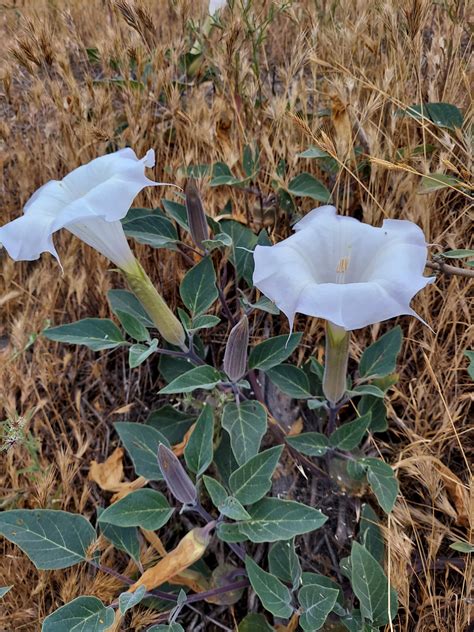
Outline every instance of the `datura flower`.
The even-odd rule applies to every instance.
[[[209,10],[208,8],[209,15],[213,16],[218,11],[222,8],[226,6],[227,2],[227,0],[210,0],[209,5]]]
[[[312,211],[294,226],[295,234],[273,246],[257,246],[254,252],[255,268],[253,279],[254,285],[286,314],[292,326],[296,312],[322,318],[347,331],[356,329],[404,314],[418,317],[409,304],[416,293],[435,279],[423,276],[427,255],[427,248],[422,230],[414,223],[404,220],[385,220],[380,228],[360,222],[353,218],[338,215],[334,206],[323,206]]]
[[[152,318],[155,325],[165,339],[172,344],[184,347],[184,331],[179,321],[156,290],[130,249],[120,220],[126,215],[135,197],[144,187],[163,185],[147,178],[144,169],[155,165],[155,157],[152,149],[140,160],[130,147],[100,157],[75,169],[60,181],[52,180],[36,191],[25,205],[23,215],[0,228],[0,242],[14,260],[36,260],[44,252],[50,252],[59,262],[59,257],[53,242],[53,234],[63,227],[105,256],[123,271],[130,285]]]
[[[295,234],[273,246],[257,246],[254,252],[255,269],[253,277],[254,285],[286,314],[292,327],[296,312],[326,319],[326,359],[323,389],[327,399],[333,405],[341,399],[345,392],[347,363],[349,346],[349,332],[400,315],[418,316],[409,303],[416,293],[435,279],[423,276],[427,255],[427,247],[422,230],[412,222],[404,220],[385,220],[381,227],[374,227],[352,218],[338,215],[334,206],[323,206],[312,211],[294,226]]]

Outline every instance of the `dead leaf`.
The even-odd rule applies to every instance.
[[[187,431],[184,436],[182,441],[178,444],[172,446],[172,450],[175,455],[175,456],[179,457],[183,455],[184,454],[184,450],[195,427],[196,423],[193,423],[189,429]]]
[[[116,492],[120,489],[123,483],[121,483],[123,476],[123,465],[122,461],[123,455],[123,448],[117,448],[106,460],[104,463],[97,463],[94,459],[90,464],[90,468],[88,478],[96,483],[102,489],[106,491]]]
[[[155,532],[151,531],[141,528],[141,531],[145,538],[154,549],[163,557],[167,556],[167,552],[159,537]]]
[[[189,587],[192,590],[197,593],[203,592],[208,590],[210,586],[209,580],[203,575],[197,571],[188,568],[180,573],[168,579],[168,583],[175,585],[180,585]]]
[[[122,482],[119,489],[116,494],[115,493],[110,502],[113,503],[121,499],[131,492],[141,488],[145,486],[148,482],[148,480],[141,476],[133,481],[127,482]]]
[[[288,436],[293,436],[301,434],[303,430],[303,421],[301,417],[300,417],[293,422],[288,433]]]
[[[282,624],[278,624],[274,626],[276,631],[279,632],[294,632],[297,630],[299,621],[299,616],[296,612],[292,617],[287,625]]]
[[[181,573],[202,557],[207,547],[210,540],[210,531],[216,525],[210,523],[202,528],[194,528],[182,539],[175,549],[170,552],[154,566],[146,570],[144,574],[129,588],[129,592],[133,592],[139,587],[143,585],[149,590],[158,587],[171,578]]]

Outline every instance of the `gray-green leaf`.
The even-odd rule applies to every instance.
[[[42,626],[42,632],[104,632],[113,624],[115,614],[113,608],[105,606],[98,598],[91,596],[81,596],[59,608],[45,619]]]
[[[21,548],[38,569],[45,570],[66,568],[85,560],[87,551],[96,538],[95,530],[86,518],[80,515],[58,510],[39,509],[35,510],[20,509],[0,512],[0,534]]]
[[[343,450],[351,450],[359,445],[369,426],[371,421],[371,414],[370,412],[366,415],[362,416],[351,422],[347,422],[342,425],[332,433],[329,439],[331,446],[339,448]]]
[[[191,392],[197,389],[201,389],[210,390],[216,386],[221,380],[221,375],[215,368],[208,365],[205,365],[196,367],[172,380],[167,386],[160,390],[160,394],[165,394],[184,393]]]
[[[304,585],[299,591],[298,596],[299,602],[303,609],[300,619],[300,624],[305,632],[312,632],[320,629],[326,621],[327,617],[332,610],[336,602],[339,592],[338,590],[324,586],[315,584]]]
[[[302,571],[299,558],[295,551],[294,539],[278,541],[271,546],[268,556],[269,569],[272,574],[276,576],[285,583],[291,584],[294,590],[299,585],[301,577]]]
[[[248,555],[245,560],[245,565],[250,582],[253,588],[260,600],[264,608],[275,616],[283,618],[289,618],[293,612],[291,604],[291,594],[288,588],[283,584],[276,577],[260,568]]]
[[[302,333],[296,333],[289,336],[282,335],[271,338],[262,342],[252,349],[249,356],[249,369],[255,369],[267,370],[280,364],[288,358],[297,347],[302,337]]]
[[[175,510],[170,507],[164,495],[157,491],[150,489],[140,489],[127,494],[125,497],[114,503],[102,512],[99,518],[99,522],[104,523],[109,523],[121,527],[133,527],[137,526],[149,530],[154,531],[162,527],[169,519]]]
[[[272,382],[284,393],[290,397],[297,399],[305,399],[311,396],[309,380],[305,372],[301,369],[295,366],[288,364],[282,364],[265,371]]]
[[[361,376],[365,378],[372,377],[382,377],[394,372],[396,366],[396,362],[402,343],[402,331],[400,326],[398,326],[387,332],[371,345],[363,352],[359,366],[359,372]]]
[[[329,448],[329,442],[326,436],[321,433],[315,432],[309,432],[298,435],[286,437],[286,442],[301,453],[310,456],[320,457],[324,455]]]
[[[180,285],[180,295],[185,305],[194,316],[204,313],[218,297],[218,292],[216,286],[216,277],[214,267],[210,257],[205,257],[199,263],[186,273]]]
[[[267,414],[265,408],[259,403],[253,400],[241,402],[239,406],[233,402],[227,404],[224,408],[221,422],[222,426],[229,434],[233,453],[239,465],[242,465],[258,453],[262,437],[265,433],[267,428]]]
[[[137,588],[135,592],[124,592],[119,595],[119,606],[121,614],[124,614],[130,609],[141,602],[145,595],[146,591],[146,586],[142,585]]]
[[[142,476],[149,480],[162,480],[162,474],[157,461],[157,452],[159,444],[163,443],[169,447],[169,443],[165,437],[154,428],[149,425],[127,422],[116,422],[115,428],[131,459],[132,459],[137,475]]]
[[[201,476],[211,463],[213,456],[213,443],[214,423],[212,409],[207,403],[201,413],[197,421],[193,431],[188,441],[184,451],[184,455],[188,468],[195,473],[197,477]]]
[[[271,487],[271,478],[277,464],[283,448],[282,446],[276,446],[262,452],[253,457],[240,467],[230,476],[229,483],[230,488],[236,498],[244,505],[252,504],[259,500],[268,492]]]
[[[73,323],[62,325],[44,330],[43,335],[50,340],[59,342],[86,346],[94,351],[98,351],[108,349],[112,349],[126,343],[120,330],[110,319],[87,318]]]
[[[321,182],[312,175],[304,171],[303,173],[299,174],[291,180],[288,186],[288,191],[293,195],[299,197],[309,197],[313,199],[327,204],[331,198],[331,193]]]

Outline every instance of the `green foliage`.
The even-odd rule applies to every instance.
[[[119,607],[121,614],[125,614],[127,611],[140,603],[144,597],[146,592],[146,586],[140,586],[133,592],[125,592],[120,594],[119,599]]]
[[[302,613],[300,617],[300,624],[305,632],[312,632],[321,628],[335,605],[339,592],[338,590],[321,584],[311,583],[313,584],[303,585],[298,594],[298,599],[302,609]]]
[[[371,420],[369,426],[370,432],[382,432],[387,430],[388,426],[386,414],[386,408],[383,399],[369,395],[363,395],[359,401],[358,406],[358,411],[361,416],[371,415]]]
[[[380,377],[388,375],[395,371],[397,357],[400,351],[402,340],[402,332],[400,326],[398,326],[387,332],[365,350],[360,360],[359,369],[360,376],[364,378]]]
[[[0,589],[0,598],[3,598],[13,587],[13,585],[9,585],[11,586],[1,586]]]
[[[263,607],[277,617],[284,618],[289,618],[293,612],[291,604],[291,593],[285,585],[273,575],[260,568],[248,555],[245,560],[245,565],[249,580],[254,590],[262,603]]]
[[[328,518],[318,510],[298,502],[269,497],[265,497],[257,503],[247,508],[251,518],[234,524],[225,523],[220,525],[218,531],[220,537],[226,541],[230,538],[237,538],[230,541],[240,541],[248,539],[255,543],[268,542],[275,542],[281,540],[288,540],[294,537],[320,528]]]
[[[0,534],[21,548],[38,569],[45,570],[60,569],[69,567],[85,560],[88,548],[96,539],[95,531],[87,519],[79,514],[73,514],[58,510],[39,509],[35,510],[19,509],[18,510],[4,511],[0,513]]]
[[[253,401],[244,401],[238,405],[232,401],[224,407],[221,423],[222,427],[229,433],[233,453],[238,464],[242,465],[258,453],[262,438],[266,431],[267,427],[267,414],[265,409],[259,402]]]
[[[307,432],[299,435],[289,436],[286,439],[287,443],[300,452],[305,455],[319,457],[324,455],[330,447],[328,438],[323,434],[316,432]]]
[[[293,590],[297,588],[300,582],[302,571],[300,562],[295,550],[294,538],[286,541],[282,540],[275,543],[271,546],[268,557],[269,567],[270,572],[285,583],[292,585]]]
[[[129,349],[129,364],[130,368],[135,368],[145,362],[148,357],[155,353],[158,345],[158,340],[154,339],[149,346],[138,344],[132,345]]]
[[[137,529],[134,527],[119,527],[112,524],[98,522],[101,532],[106,539],[118,549],[127,553],[136,562],[138,562],[140,554],[140,549]],[[102,510],[98,511],[98,517],[104,511]]]
[[[379,526],[379,518],[370,505],[364,504],[362,507],[361,514],[359,540],[377,561],[381,564],[383,563],[385,552],[385,546],[382,532]]]
[[[112,504],[100,514],[99,523],[108,523],[120,527],[141,527],[145,529],[153,531],[158,529],[167,523],[174,511],[169,505],[165,497],[160,492],[150,489],[139,489],[128,494],[123,498]]]
[[[97,598],[92,596],[81,596],[66,604],[55,611],[44,620],[42,628],[42,632],[104,632],[114,623],[114,610],[110,607],[105,607],[103,603]]]
[[[252,285],[252,278],[254,267],[253,257],[252,252],[257,244],[258,237],[248,228],[239,222],[232,220],[220,221],[220,229],[232,239],[232,246],[230,259],[236,270],[238,278],[243,278],[251,288]]]
[[[369,426],[371,421],[371,413],[366,414],[368,415],[362,416],[351,422],[346,422],[331,434],[329,441],[330,445],[345,450],[351,450],[355,448],[359,445]]]
[[[424,119],[432,123],[438,127],[454,130],[463,126],[463,116],[460,110],[452,103],[427,103],[419,105],[413,105],[398,113],[408,115],[415,119],[420,120]]]
[[[182,412],[176,409],[170,405],[166,404],[160,408],[151,412],[148,417],[146,423],[155,429],[168,440],[169,444],[175,444],[180,442],[183,438],[186,432],[195,420],[194,415]]]
[[[453,550],[463,553],[470,554],[470,553],[474,553],[474,544],[462,541],[457,541],[455,542],[450,544],[449,547]]]
[[[392,467],[377,458],[368,458],[359,459],[359,463],[365,467],[367,471],[367,479],[376,497],[379,504],[386,513],[389,513],[393,508],[399,489],[398,481],[395,477]]]
[[[474,350],[465,350],[464,355],[468,358],[469,362],[469,365],[467,371],[472,380],[474,380]]]
[[[271,626],[269,624],[263,615],[259,614],[250,613],[240,622],[238,628],[238,632],[274,632],[274,628]]]
[[[388,585],[388,581],[382,568],[375,558],[359,543],[353,541],[351,553],[351,581],[354,592],[359,600],[362,616],[377,626],[385,625],[391,621],[397,612],[398,604],[396,591]]]
[[[178,623],[175,622],[168,625],[162,624],[155,625],[147,629],[147,632],[185,632],[184,628]]]
[[[259,344],[252,349],[249,356],[249,369],[255,369],[268,370],[284,362],[293,352],[297,347],[302,338],[302,333],[296,333],[289,336],[285,335],[277,336],[264,341]]]
[[[212,409],[209,405],[206,405],[197,420],[193,431],[185,448],[184,454],[187,466],[199,478],[212,462],[213,454],[213,441],[214,425]]]
[[[124,344],[125,341],[120,330],[110,319],[87,318],[76,322],[55,327],[44,330],[43,335],[50,340],[65,343],[83,345],[95,351],[115,348]]]
[[[259,500],[268,492],[271,487],[271,478],[275,469],[282,451],[282,446],[276,446],[258,454],[250,459],[230,475],[229,484],[231,490],[236,498],[244,505],[252,504]]]
[[[208,365],[204,365],[196,367],[177,377],[173,380],[165,387],[160,390],[160,394],[188,393],[197,389],[212,390],[221,380],[221,374],[214,368]]]
[[[167,440],[163,435],[150,425],[126,422],[116,422],[115,428],[131,459],[137,474],[144,477],[149,480],[162,480],[162,474],[157,462],[157,452],[160,442],[169,445]]]
[[[141,320],[128,312],[117,309],[115,313],[126,332],[132,339],[139,341],[150,341],[150,336],[148,330],[144,324],[142,324]]]
[[[180,294],[184,304],[190,311],[195,316],[202,314],[207,310],[218,297],[218,292],[216,286],[216,277],[214,267],[210,257],[205,257],[199,263],[186,273],[180,285]]]
[[[448,188],[457,188],[462,184],[459,179],[444,173],[433,173],[422,176],[418,193],[426,194],[441,190]]]
[[[320,202],[327,203],[331,201],[331,193],[320,181],[310,174],[305,172],[298,175],[291,180],[288,186],[288,191],[293,195],[297,197],[309,197]]]
[[[176,229],[172,222],[158,209],[151,211],[149,209],[137,208],[131,208],[122,222],[123,227],[126,235],[135,239],[140,243],[148,245],[155,248],[166,248],[175,249],[178,238]]]
[[[153,323],[139,301],[133,293],[129,291],[120,289],[114,289],[109,291],[107,295],[113,312],[118,316],[118,314],[128,314],[137,320],[146,327],[153,327]]]
[[[281,364],[265,371],[267,375],[270,379],[282,392],[291,397],[297,399],[304,399],[311,397],[309,380],[305,372],[299,368],[289,364]]]

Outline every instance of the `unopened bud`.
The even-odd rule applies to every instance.
[[[195,505],[197,498],[197,493],[194,485],[179,460],[173,452],[163,444],[160,444],[158,450],[158,463],[165,481],[169,490],[177,500],[184,504],[191,505]]]
[[[143,306],[161,335],[166,341],[173,345],[186,350],[185,341],[185,332],[179,320],[171,310],[163,298],[158,292],[139,262],[135,260],[134,264],[123,270],[126,278],[131,289]]]
[[[247,370],[247,356],[249,340],[249,325],[247,316],[245,314],[238,323],[231,330],[226,346],[224,356],[224,370],[230,380],[234,383],[241,379],[245,374]]]
[[[201,199],[200,194],[193,179],[189,179],[185,188],[185,202],[189,227],[191,235],[195,244],[201,249],[205,249],[202,242],[205,240],[209,239],[209,230]]]

